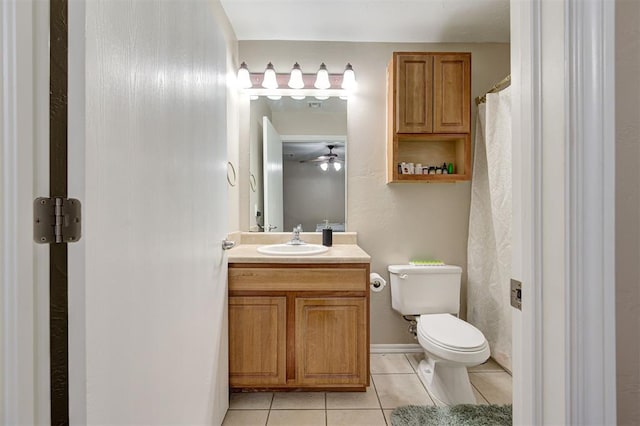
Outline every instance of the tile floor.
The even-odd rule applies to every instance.
[[[398,406],[413,404],[422,405],[434,405],[415,372],[415,368],[424,355],[420,353],[407,354],[371,354],[371,385],[366,392],[303,392],[261,393],[231,393],[230,407],[223,422],[223,426],[341,426],[384,426],[390,424],[390,413]],[[469,369],[470,378],[478,404],[494,403],[499,404],[511,403],[511,376],[491,359],[484,364]]]

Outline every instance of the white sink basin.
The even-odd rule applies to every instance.
[[[304,255],[317,255],[328,251],[328,247],[320,245],[314,244],[293,245],[285,244],[275,244],[273,245],[261,246],[256,250],[260,253],[270,255],[287,255],[291,256]]]

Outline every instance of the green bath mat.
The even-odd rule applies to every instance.
[[[512,405],[480,405],[462,404],[458,405],[445,407],[427,406],[407,406],[396,408],[391,415],[391,426],[425,426],[429,425],[438,426],[512,426]]]

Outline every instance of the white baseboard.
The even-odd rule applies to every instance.
[[[376,354],[385,353],[415,353],[423,352],[423,350],[419,344],[370,344],[370,353],[378,353]]]

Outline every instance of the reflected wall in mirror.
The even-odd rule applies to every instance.
[[[310,98],[299,100],[284,97],[277,101],[262,97],[251,102],[250,117],[250,231],[289,232],[295,226],[302,223],[303,231],[312,232],[322,229],[326,221],[337,232],[346,230],[346,142],[347,126],[346,101],[336,98],[321,100]]]

